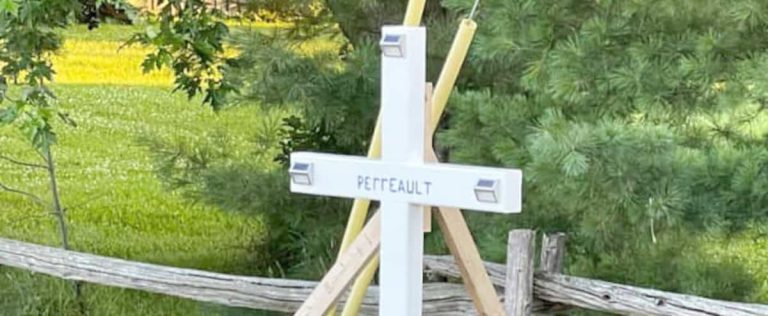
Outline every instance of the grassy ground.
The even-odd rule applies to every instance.
[[[63,51],[53,60],[57,74],[54,89],[59,98],[59,106],[70,112],[79,125],[75,128],[58,126],[59,143],[54,152],[58,162],[62,199],[68,211],[73,247],[79,251],[162,264],[240,274],[253,273],[252,264],[261,259],[253,251],[263,237],[264,228],[257,219],[224,212],[188,201],[168,192],[154,176],[149,152],[137,141],[142,137],[183,137],[193,139],[226,132],[242,145],[242,155],[253,153],[247,141],[255,136],[255,127],[269,115],[256,106],[242,107],[216,114],[196,100],[189,101],[183,96],[170,94],[171,74],[164,72],[142,75],[139,65],[146,50],[136,47],[120,48],[122,41],[141,26],[107,26],[90,33],[82,27],[75,27],[66,33],[67,39]],[[62,315],[72,307],[68,283],[0,267],[0,315]],[[195,302],[145,293],[88,285],[85,290],[91,315],[192,315],[212,311]],[[17,195],[0,192],[0,237],[58,246],[59,241],[54,219],[38,207]],[[0,160],[0,181],[11,186],[47,196],[47,178],[43,172],[18,167]],[[35,162],[36,156],[14,128],[0,128],[0,154]]]

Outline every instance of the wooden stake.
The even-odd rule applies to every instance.
[[[427,81],[425,90],[426,94],[425,109],[425,135],[424,144],[425,157],[430,157],[434,150],[433,147],[433,134],[431,129],[432,123],[431,111],[432,107],[433,84]],[[432,232],[432,206],[423,206],[424,216],[423,222],[424,228],[424,232]]]
[[[487,273],[483,262],[467,224],[460,209],[454,208],[450,208],[440,207],[435,214],[447,245],[455,259],[460,270],[464,284],[470,297],[472,298],[479,315],[504,315],[504,310],[493,285]]]
[[[514,230],[509,233],[507,256],[506,277],[506,282],[504,297],[504,304],[508,316],[527,316],[531,315],[533,302],[534,248],[534,239],[535,233],[531,230]]]
[[[499,301],[494,287],[484,267],[483,262],[467,224],[460,210],[456,208],[450,208],[440,207],[435,213],[446,243],[455,258],[461,271],[465,286],[480,315],[504,315],[503,306]],[[433,123],[429,125],[425,138],[427,162],[439,163],[433,147]],[[427,83],[427,105],[429,110],[433,106],[432,102],[433,88],[432,83]],[[431,218],[431,207],[425,207],[425,227],[427,222],[427,218]],[[440,119],[432,117],[428,112],[427,117],[428,123],[433,119]]]
[[[378,254],[380,243],[380,220],[378,211],[371,219],[347,250],[343,253],[317,286],[309,297],[295,314],[303,316],[317,316],[322,315],[329,310],[344,292],[347,287],[357,275],[374,256]]]

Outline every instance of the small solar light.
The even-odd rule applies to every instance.
[[[305,163],[297,162],[293,163],[289,171],[290,176],[294,184],[305,185],[312,185],[312,163]]]
[[[397,34],[385,34],[379,44],[381,48],[383,55],[389,57],[402,57],[405,55],[404,40],[405,35]]]
[[[480,179],[477,183],[474,190],[476,198],[479,202],[492,203],[497,203],[498,201],[497,197],[498,193],[498,180]]]

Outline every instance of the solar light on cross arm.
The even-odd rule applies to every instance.
[[[397,34],[385,34],[379,44],[381,49],[384,56],[391,57],[404,57],[405,53],[405,44],[404,46],[405,35]]]
[[[294,184],[305,185],[312,185],[312,164],[310,163],[294,162],[289,171],[291,179]]]
[[[479,179],[474,189],[476,198],[479,202],[492,203],[498,203],[497,195],[498,197],[498,180],[483,179]]]

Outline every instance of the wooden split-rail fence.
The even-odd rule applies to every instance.
[[[561,274],[565,251],[565,234],[543,235],[540,265],[538,269],[534,268],[534,232],[530,230],[513,230],[509,235],[507,264],[484,263],[508,315],[517,316],[555,312],[574,307],[623,315],[738,316],[768,316],[768,305],[737,303],[642,288]],[[0,238],[0,265],[12,267],[64,279],[156,293],[223,305],[293,313],[299,308],[318,283],[313,281],[265,278],[231,275],[128,261]],[[428,283],[424,285],[424,315],[471,315],[477,313],[471,300],[462,284],[443,282]],[[462,274],[451,256],[425,256],[425,272],[434,279],[454,279]],[[361,310],[362,315],[376,315],[378,288],[370,287]]]

